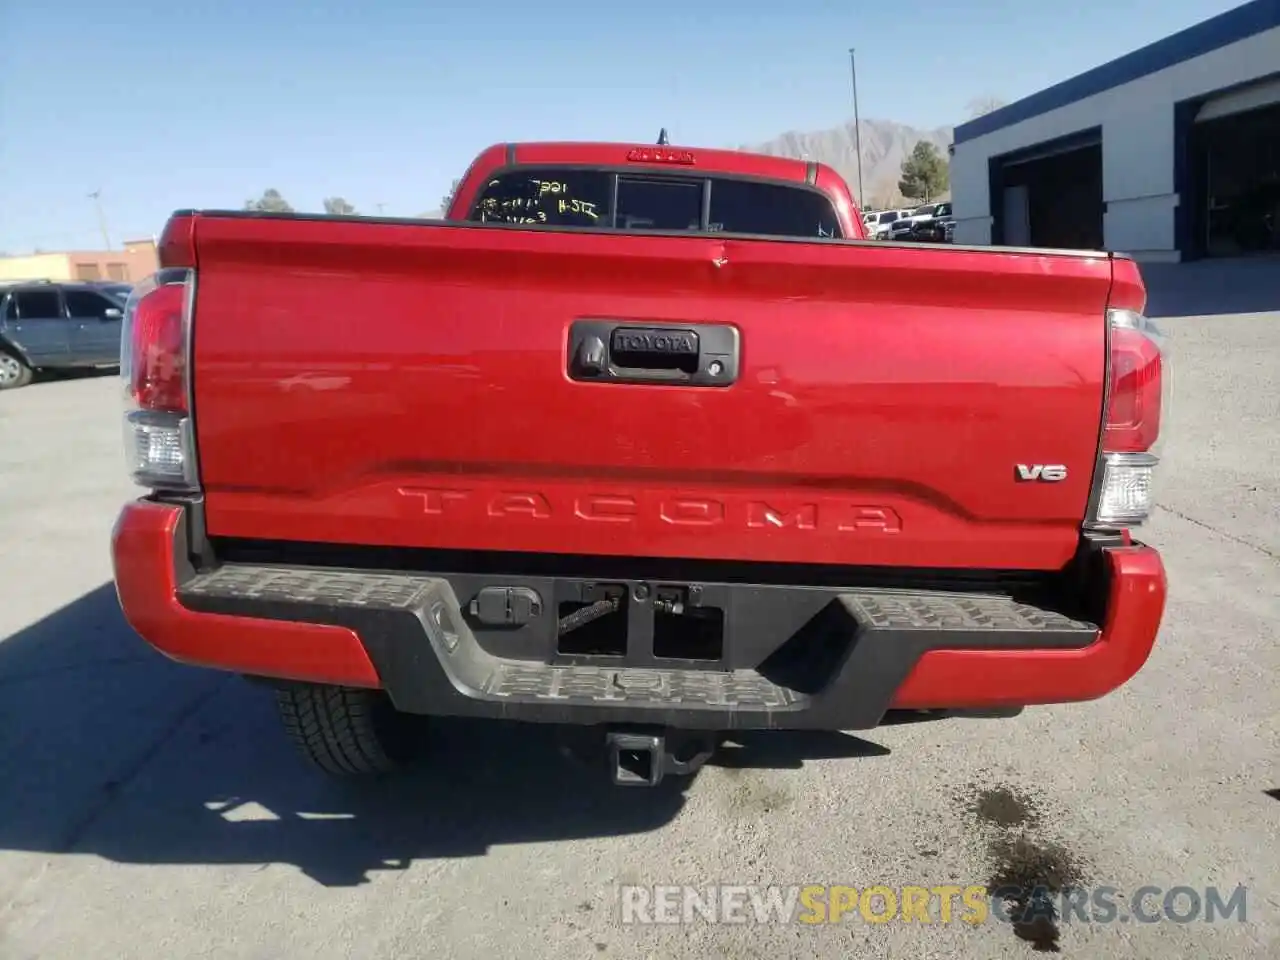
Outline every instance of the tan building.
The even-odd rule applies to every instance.
[[[126,241],[121,250],[105,251],[77,251],[35,254],[23,256],[0,257],[0,281],[44,280],[61,281],[118,281],[136,283],[158,270],[158,261],[155,241],[149,238],[144,240]]]

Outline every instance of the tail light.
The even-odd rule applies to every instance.
[[[196,492],[199,487],[191,413],[189,362],[190,334],[196,275],[190,268],[163,269],[135,287],[128,300],[122,326],[121,375],[126,392],[125,447],[130,475],[137,484],[160,492]]]
[[[1121,530],[1144,523],[1153,509],[1155,472],[1159,461],[1162,421],[1167,414],[1169,385],[1167,340],[1154,322],[1143,314],[1146,296],[1135,266],[1127,263],[1125,269],[1133,272],[1128,282],[1118,286],[1113,305],[1107,312],[1108,370],[1100,456],[1086,526],[1101,530]]]

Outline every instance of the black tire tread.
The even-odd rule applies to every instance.
[[[405,764],[405,751],[397,716],[383,692],[313,684],[292,684],[276,689],[277,705],[286,734],[307,760],[328,774],[336,776],[373,775],[393,772]]]

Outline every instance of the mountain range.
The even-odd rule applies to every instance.
[[[861,206],[888,207],[905,204],[897,187],[901,165],[921,139],[933,144],[945,155],[953,134],[952,128],[920,129],[889,120],[861,119],[858,124],[861,143],[863,197],[857,197]],[[762,144],[742,145],[740,149],[777,156],[797,157],[827,164],[844,177],[856,195],[858,191],[858,164],[854,123],[850,121],[841,126],[812,132],[787,132]]]

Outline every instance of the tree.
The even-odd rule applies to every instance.
[[[260,199],[246,201],[244,209],[250,211],[276,213],[290,213],[295,212],[291,206],[275,188],[266,189]]]
[[[927,202],[947,189],[949,184],[949,165],[933,143],[921,140],[916,144],[911,154],[903,161],[898,188],[904,197]]]
[[[968,118],[972,120],[1000,109],[1008,104],[998,97],[985,96],[971,100],[967,106]]]
[[[352,216],[357,215],[356,209],[348,202],[344,198],[338,197],[332,197],[323,199],[323,207],[326,214],[337,216]]]
[[[452,203],[454,197],[461,182],[461,179],[455,179],[446,195],[442,199],[440,209],[442,217],[448,210]]]

